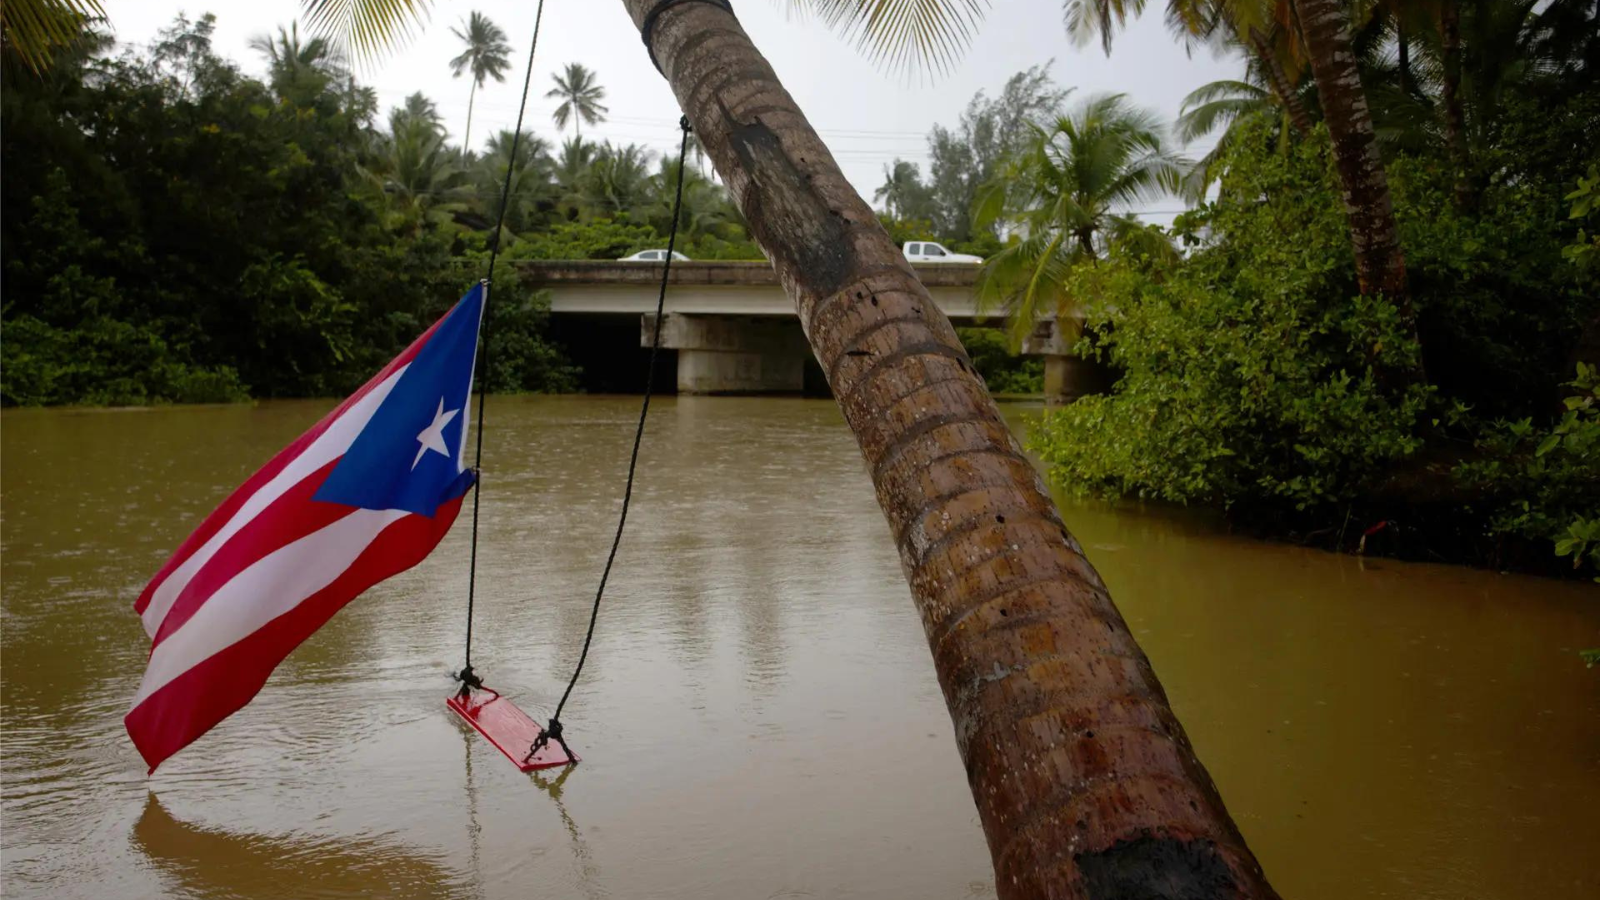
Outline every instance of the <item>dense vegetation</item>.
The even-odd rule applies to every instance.
[[[357,84],[330,45],[290,29],[255,43],[270,65],[265,82],[247,76],[211,50],[212,17],[179,20],[144,52],[117,52],[108,38],[90,31],[56,56],[45,77],[26,71],[8,51],[0,111],[6,177],[1,202],[4,359],[0,397],[7,404],[195,402],[341,394],[360,384],[482,276],[512,141],[510,132],[492,136],[482,156],[452,146],[434,106],[419,94],[380,121],[374,92]],[[539,136],[523,135],[503,241],[510,258],[613,258],[664,243],[675,162],[657,161],[641,148],[568,139],[556,155]],[[544,300],[517,284],[514,269],[498,269],[487,382],[493,390],[573,390],[577,373],[547,337]],[[686,250],[695,257],[760,258],[722,189],[691,165],[685,189]],[[493,78],[495,66],[468,56],[460,71]],[[483,41],[484,22],[461,37]]]
[[[1016,74],[993,99],[980,92],[955,124],[929,133],[930,173],[896,159],[875,195],[894,240],[932,239],[987,257],[980,298],[1013,322],[1012,334],[962,329],[975,363],[997,393],[1037,391],[1041,366],[1015,357],[1016,339],[1042,315],[1084,321],[1080,348],[1117,374],[1112,391],[1045,414],[1031,440],[1057,483],[1072,490],[1222,507],[1251,527],[1331,545],[1512,565],[1559,557],[1584,569],[1600,568],[1600,167],[1600,15],[1593,0],[1489,0],[1447,7],[1363,5],[1340,34],[1316,34],[1255,16],[1250,4],[1173,0],[1167,18],[1183,43],[1226,48],[1247,60],[1245,78],[1199,87],[1172,128],[1123,96],[1076,97],[1039,66]],[[482,155],[455,146],[432,103],[419,94],[385,116],[326,43],[289,30],[258,42],[269,76],[257,81],[211,51],[212,19],[180,20],[144,53],[120,53],[94,32],[55,52],[47,77],[34,77],[8,52],[3,94],[5,338],[0,400],[7,404],[132,403],[339,394],[356,385],[476,278],[494,241],[512,258],[613,258],[663,243],[676,165],[637,146],[584,141],[581,128],[606,120],[605,91],[594,72],[572,63],[553,80],[560,145],[528,133],[519,140],[504,232],[490,234],[514,143],[510,132],[491,135]],[[572,390],[579,374],[548,336],[544,302],[501,270],[488,385],[495,390]],[[687,168],[681,245],[692,258],[760,258],[726,192],[694,162]],[[498,27],[476,15],[455,31],[465,50],[448,65],[476,89],[505,75],[509,48]],[[1143,4],[1068,0],[1070,28],[1106,42]],[[1164,194],[1194,206],[1169,228],[1150,227],[1129,212]],[[1195,162],[1181,156],[1177,144],[1214,134],[1216,148]]]
[[[1594,5],[1589,3],[1581,40],[1556,30],[1574,14],[1573,4],[1514,4],[1495,1],[1464,6],[1467,72],[1460,77],[1465,148],[1446,134],[1439,41],[1425,33],[1396,36],[1394,19],[1379,9],[1357,41],[1403,261],[1402,277],[1384,284],[1362,279],[1336,146],[1320,116],[1309,72],[1295,96],[1308,108],[1303,132],[1280,97],[1258,82],[1211,85],[1196,92],[1182,126],[1190,135],[1222,130],[1219,147],[1181,182],[1134,186],[1189,192],[1200,202],[1165,234],[1098,221],[1097,186],[1135,175],[1165,150],[1136,111],[1106,112],[1104,97],[1034,120],[1035,144],[1021,143],[1001,167],[1002,219],[1030,227],[990,264],[991,295],[1022,318],[1042,313],[1086,316],[1082,347],[1120,374],[1113,391],[1046,414],[1031,439],[1057,483],[1071,490],[1220,506],[1242,525],[1329,545],[1511,566],[1540,565],[1555,552],[1578,568],[1600,569],[1600,413],[1593,365],[1600,336],[1600,284],[1594,263],[1595,151],[1600,135]],[[1098,106],[1106,140],[1084,148]]]

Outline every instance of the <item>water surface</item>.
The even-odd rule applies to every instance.
[[[462,654],[467,527],[464,518],[429,561],[359,598],[281,667],[256,701],[149,777],[120,726],[149,647],[130,603],[170,551],[228,491],[330,407],[326,401],[128,411],[7,411],[0,420],[2,886],[7,897],[612,897],[992,897],[988,857],[916,614],[854,443],[830,401],[669,397],[654,406],[629,528],[587,670],[563,720],[584,763],[564,778],[523,776],[443,707]],[[1064,512],[1150,656],[1194,742],[1273,882],[1287,898],[1590,898],[1600,894],[1600,671],[1585,670],[1574,651],[1600,644],[1600,591],[1596,587],[1447,567],[1360,560],[1230,537],[1186,516],[1071,504]],[[494,398],[490,404],[475,660],[481,673],[538,717],[548,714],[576,657],[618,504],[637,398]]]

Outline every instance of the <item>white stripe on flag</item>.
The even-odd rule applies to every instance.
[[[291,610],[341,576],[386,527],[411,514],[404,510],[371,510],[361,509],[260,559],[217,590],[178,630],[174,632],[153,649],[134,707],[191,668],[259,630],[268,623]]]
[[[194,576],[230,538],[280,496],[315,471],[346,452],[410,364],[399,368],[354,404],[272,479],[262,486],[237,510],[232,518],[166,578],[155,591],[141,617],[148,635],[154,639],[167,612]]]

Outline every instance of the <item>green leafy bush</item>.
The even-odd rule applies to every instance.
[[[1397,304],[1356,291],[1347,226],[1324,132],[1282,144],[1260,123],[1241,125],[1223,155],[1224,175],[1216,201],[1179,217],[1172,230],[1189,252],[1178,260],[1118,252],[1072,271],[1069,296],[1092,298],[1084,347],[1123,372],[1113,391],[1047,414],[1031,438],[1056,482],[1074,490],[1280,511],[1325,525],[1354,505],[1379,516],[1421,517],[1468,541],[1485,530],[1590,560],[1600,507],[1595,501],[1589,405],[1568,409],[1560,421],[1545,424],[1571,372],[1585,326],[1600,314],[1590,280],[1564,251],[1577,231],[1567,207],[1588,195],[1570,190],[1577,173],[1572,147],[1590,145],[1600,102],[1578,94],[1560,104],[1507,104],[1494,126],[1500,139],[1484,156],[1485,169],[1500,173],[1468,210],[1454,203],[1452,168],[1441,158],[1401,153],[1387,164],[1418,322],[1419,343],[1403,326]]]
[[[490,393],[566,393],[579,391],[579,369],[571,364],[564,352],[545,338],[549,315],[549,293],[535,291],[523,285],[513,269],[507,266],[506,274],[497,276],[493,289],[486,334],[487,338],[485,384]]]
[[[364,175],[379,141],[371,126],[373,98],[314,62],[293,71],[273,69],[268,83],[247,77],[210,51],[210,17],[195,23],[183,18],[146,54],[107,55],[93,36],[61,58],[49,79],[8,76],[0,100],[0,151],[5,161],[5,188],[0,194],[0,256],[5,288],[0,335],[0,402],[9,405],[205,402],[349,393],[407,345],[483,274],[485,234],[454,225],[442,201],[419,215],[395,215],[402,200]],[[548,308],[506,274],[496,288],[496,316],[505,316],[489,384],[506,390],[569,390],[575,372],[545,335]],[[654,243],[650,226],[627,226],[621,249]]]
[[[997,328],[963,327],[955,329],[979,375],[984,379],[990,392],[997,394],[1039,394],[1043,389],[1043,375],[1044,361],[1042,357],[1018,355],[1012,351],[1005,332]]]
[[[631,221],[624,215],[620,218],[599,218],[558,223],[541,232],[529,237],[510,251],[513,257],[535,259],[595,260],[617,259],[641,250],[664,247],[665,242],[650,225]]]
[[[1578,179],[1576,188],[1563,198],[1573,203],[1569,216],[1573,220],[1587,223],[1588,220],[1600,218],[1600,165],[1590,165],[1586,176]],[[1589,233],[1587,224],[1581,226],[1573,243],[1563,248],[1563,256],[1580,270],[1586,273],[1600,267],[1600,229],[1593,234]]]
[[[1069,490],[1227,505],[1243,502],[1304,509],[1349,499],[1372,487],[1393,463],[1413,455],[1423,443],[1416,428],[1431,395],[1428,386],[1383,374],[1414,370],[1419,354],[1393,302],[1356,294],[1343,216],[1325,139],[1306,141],[1284,155],[1272,152],[1266,135],[1236,145],[1219,201],[1179,225],[1206,239],[1186,260],[1164,262],[1113,252],[1109,260],[1077,266],[1069,276],[1068,295],[1092,299],[1086,309],[1089,329],[1079,348],[1110,362],[1124,373],[1112,392],[1046,414],[1030,436],[1033,448],[1049,464],[1051,479]]]
[[[116,406],[180,403],[231,402],[248,399],[247,389],[231,367],[204,368],[178,362],[164,340],[153,331],[100,315],[70,328],[58,328],[32,316],[20,316],[6,321],[3,336],[3,364],[0,368],[0,395],[8,405],[49,405],[70,403]]]
[[[1549,427],[1536,427],[1531,418],[1490,423],[1476,442],[1477,457],[1456,467],[1455,474],[1463,485],[1480,497],[1475,504],[1489,513],[1488,527],[1493,534],[1512,535],[1552,544],[1557,556],[1570,558],[1574,568],[1600,573],[1600,378],[1595,367],[1580,362],[1561,416]]]

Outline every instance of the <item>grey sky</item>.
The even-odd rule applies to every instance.
[[[1051,71],[1057,81],[1083,94],[1118,91],[1172,119],[1189,90],[1211,80],[1239,77],[1243,67],[1236,59],[1215,59],[1203,51],[1190,58],[1165,31],[1156,8],[1120,36],[1109,60],[1096,45],[1078,48],[1064,33],[1059,0],[997,0],[976,39],[955,69],[938,79],[909,79],[877,68],[850,44],[814,20],[788,14],[788,0],[736,0],[735,7],[747,30],[821,134],[856,187],[867,196],[883,181],[882,168],[896,156],[927,166],[926,132],[935,123],[951,124],[979,88],[993,93],[1017,70],[1054,60]],[[585,131],[585,137],[639,143],[661,153],[676,147],[677,106],[662,77],[652,67],[637,34],[617,0],[547,0],[527,119],[532,131],[559,143],[550,115],[556,101],[544,99],[554,71],[574,60],[595,69],[607,93],[610,121]],[[360,80],[376,88],[385,111],[416,90],[435,100],[457,140],[465,127],[469,82],[451,77],[446,61],[460,51],[450,28],[476,9],[503,27],[515,49],[513,71],[503,84],[490,82],[478,96],[472,133],[478,148],[493,130],[512,128],[534,15],[535,0],[444,0],[434,3],[430,25],[401,51],[360,71]],[[250,37],[289,23],[300,13],[297,0],[259,0],[250,3],[182,0],[110,0],[105,4],[120,41],[147,42],[179,12],[218,14],[216,49],[256,74],[265,69],[260,58],[245,46]],[[1150,210],[1178,208],[1177,200],[1157,200]]]

